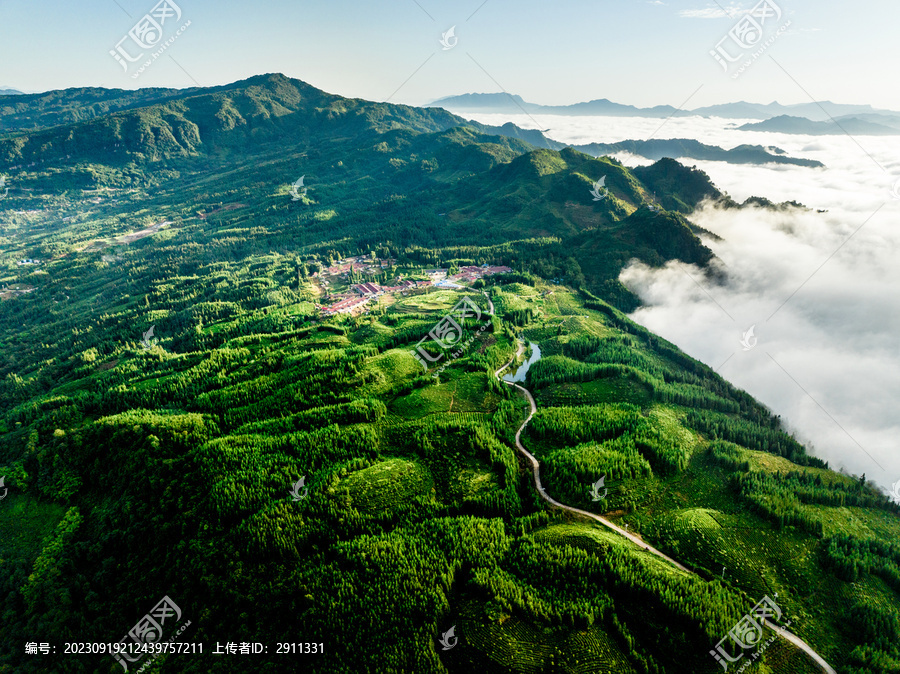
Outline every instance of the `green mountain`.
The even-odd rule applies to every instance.
[[[287,236],[295,223],[284,219],[286,205],[280,195],[303,173],[315,185],[313,202],[323,206],[340,197],[345,207],[303,229],[308,244],[341,230],[359,244],[388,240],[399,246],[468,245],[472,242],[515,250],[527,267],[531,245],[518,240],[542,238],[560,263],[548,269],[545,254],[539,255],[542,274],[561,277],[570,274],[598,293],[611,284],[631,255],[628,217],[651,199],[634,172],[609,159],[592,159],[571,149],[559,152],[535,150],[515,136],[519,129],[475,126],[440,109],[422,109],[339,98],[283,76],[264,76],[138,109],[122,111],[73,125],[62,125],[0,139],[0,167],[9,167],[12,193],[54,195],[73,190],[162,190],[170,213],[193,213],[212,203],[239,201],[258,225]],[[705,197],[722,197],[702,172],[687,169],[669,160],[663,206],[687,213]],[[576,234],[583,243],[597,238],[615,254],[601,266],[589,251],[565,245]],[[637,257],[653,264],[666,257],[651,229],[644,231]],[[660,245],[666,247],[685,230],[685,222],[662,218],[657,222]],[[707,262],[709,254],[692,237],[681,247],[685,262]],[[593,182],[608,174],[610,197],[596,204],[589,193]],[[86,245],[70,233],[51,248],[55,255]],[[618,286],[612,298],[623,308],[633,307],[636,300]],[[212,176],[225,176],[230,196],[217,192]],[[47,257],[47,242],[37,251],[22,250],[23,257]],[[583,282],[576,269],[586,263],[595,269]],[[116,217],[127,220],[129,206],[122,204]],[[395,226],[401,220],[418,222],[415,228]],[[264,184],[273,186],[266,194],[254,188]]]
[[[134,90],[127,90],[96,88],[73,88],[65,90],[53,91],[36,94],[26,94],[13,90],[0,90],[0,94],[19,94],[14,98],[3,99],[0,103],[0,134],[22,130],[34,130],[44,127],[84,121],[116,111],[144,106],[181,96],[192,90],[153,88]]]
[[[187,89],[143,89],[134,91],[81,88],[23,96],[0,105],[0,134],[16,135],[36,131],[48,127],[87,121],[113,112],[137,109],[198,94],[202,96],[211,90]],[[682,157],[736,163],[780,163],[814,167],[821,166],[820,162],[783,156],[783,152],[774,153],[763,147],[745,145],[728,151],[687,139],[624,141],[620,143],[579,145],[574,148],[594,156],[624,151],[654,159],[666,157]],[[290,92],[291,84],[279,91],[273,90],[244,102],[245,107],[230,105],[216,111],[220,118],[206,124],[215,127],[230,118],[237,125],[259,123],[258,111],[253,111],[252,106],[273,104],[270,114],[279,117],[287,111],[302,113],[309,112],[302,105],[297,107],[300,90]],[[162,135],[162,150],[168,154],[181,150],[189,151],[196,124],[191,121],[200,110],[183,110],[177,106],[165,108],[158,133]],[[510,123],[493,127],[455,117],[441,116],[440,128],[446,128],[449,119],[452,125],[467,125],[482,132],[522,140],[538,147],[557,150],[568,146],[548,138],[541,131],[521,129]],[[107,141],[122,147],[120,135],[115,129],[96,132]],[[139,113],[136,118],[124,116],[120,122],[144,126]],[[245,112],[250,112],[250,121],[242,119]],[[231,92],[235,85],[218,89]],[[230,98],[231,93],[226,93],[219,100]],[[302,89],[308,94],[311,88],[304,85]],[[325,94],[316,90],[314,98]],[[150,147],[151,155],[159,149]]]
[[[0,138],[0,170],[9,189],[0,204],[0,672],[123,672],[109,644],[132,643],[126,671],[197,672],[719,672],[716,655],[771,672],[820,673],[812,652],[843,673],[896,671],[900,665],[900,508],[862,477],[839,474],[814,457],[759,402],[621,313],[636,301],[616,279],[623,265],[635,257],[655,266],[676,259],[703,267],[712,260],[689,217],[703,199],[739,209],[700,172],[667,159],[638,169],[569,149],[542,149],[444,112],[340,98],[279,75],[266,75],[72,123],[48,115],[42,128]],[[323,313],[365,281],[393,288],[346,315]],[[149,614],[171,646],[138,644]],[[796,641],[748,622],[763,607]],[[527,357],[531,363],[519,389],[500,381]],[[444,267],[464,288],[435,285]],[[473,272],[480,265],[507,266],[509,273]],[[48,654],[26,652],[28,643],[53,645]]]

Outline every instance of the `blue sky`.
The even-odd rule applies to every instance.
[[[791,27],[736,81],[727,76],[709,53],[753,2],[653,0],[460,0],[452,3],[433,0],[329,0],[322,2],[271,0],[254,3],[226,3],[209,0],[176,0],[190,26],[137,80],[130,78],[108,53],[157,0],[92,0],[88,2],[33,2],[29,0],[0,0],[0,85],[34,92],[76,86],[118,87],[218,85],[266,72],[281,72],[331,92],[365,99],[421,104],[446,95],[507,90],[535,103],[562,104],[600,98],[643,106],[666,104],[689,107],[733,101],[800,103],[815,98],[900,110],[900,87],[895,86],[900,56],[894,48],[900,5],[896,0],[870,0],[857,4],[800,0],[775,0]],[[455,25],[458,44],[444,51],[439,41],[443,32]]]

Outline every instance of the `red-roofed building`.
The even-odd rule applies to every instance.
[[[384,290],[377,285],[369,282],[355,285],[354,288],[360,295],[367,296],[375,296],[383,293]]]
[[[370,299],[366,297],[361,297],[359,298],[351,298],[340,301],[328,307],[324,307],[321,311],[325,314],[331,314],[348,313],[356,308],[366,304]]]

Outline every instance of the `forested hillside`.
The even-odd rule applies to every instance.
[[[465,123],[446,112],[344,99],[276,74],[209,90],[199,89],[73,122],[65,104],[37,128],[0,135],[0,169],[10,190],[0,204],[0,473],[7,493],[0,501],[0,672],[117,672],[123,667],[109,652],[65,654],[65,643],[116,644],[166,596],[180,611],[162,625],[163,638],[195,645],[192,652],[161,654],[144,672],[722,672],[711,652],[765,596],[779,605],[781,621],[842,674],[900,671],[900,508],[861,477],[839,474],[811,455],[758,401],[624,315],[637,301],[616,279],[632,257],[656,266],[674,258],[703,268],[713,260],[688,218],[700,201],[726,198],[703,173],[668,160],[634,171],[611,159],[548,149]],[[546,505],[515,442],[530,405],[494,373],[515,357],[520,342],[540,347],[523,383],[538,409],[521,434],[521,442],[540,462],[545,492],[555,500],[603,517],[685,565],[687,572],[590,518]],[[822,672],[804,651],[777,637],[755,656],[732,643],[726,652],[762,672]],[[322,311],[364,281],[403,289],[380,294],[349,315]],[[483,265],[499,267],[458,288],[434,280]],[[217,644],[263,644],[262,654],[213,655]],[[53,653],[26,654],[28,642],[52,644]],[[590,191],[603,175],[607,192],[595,202]],[[437,330],[455,315],[460,335]],[[131,672],[153,659],[132,654]],[[54,110],[55,98],[43,98],[35,110]]]

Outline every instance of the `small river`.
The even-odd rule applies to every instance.
[[[532,352],[528,360],[521,364],[514,374],[510,375],[508,374],[503,376],[502,379],[507,382],[516,383],[520,383],[525,381],[527,373],[531,365],[536,362],[541,358],[541,352],[539,346],[533,342],[529,342]]]

